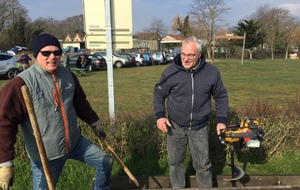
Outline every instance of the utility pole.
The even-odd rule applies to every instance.
[[[112,50],[112,35],[111,16],[111,4],[110,0],[105,0],[105,22],[106,28],[105,26],[106,34],[106,40],[107,62],[108,82],[108,86],[109,106],[109,113],[111,122],[113,125],[114,127],[115,119],[115,114],[114,95],[114,88],[113,73],[113,69]]]

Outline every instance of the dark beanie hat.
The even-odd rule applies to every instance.
[[[57,38],[49,34],[45,33],[39,35],[34,38],[33,37],[32,44],[32,50],[34,58],[36,58],[39,52],[43,47],[51,45],[56,46],[61,50],[62,50],[59,42]]]

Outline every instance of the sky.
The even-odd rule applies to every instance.
[[[149,27],[151,22],[154,18],[158,19],[162,19],[167,28],[171,26],[173,19],[176,15],[183,17],[188,16],[189,8],[193,1],[191,0],[132,0],[133,33],[140,32]],[[46,18],[51,17],[58,20],[62,20],[83,13],[82,0],[18,0],[28,11],[28,14],[31,19],[34,20],[40,17]],[[225,6],[232,8],[227,13],[223,15],[228,26],[235,26],[239,20],[243,19],[255,12],[258,7],[265,4],[268,4],[272,7],[278,7],[290,10],[290,13],[300,19],[300,0],[224,0]],[[99,2],[104,2],[104,0],[99,0]]]

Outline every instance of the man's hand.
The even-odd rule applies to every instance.
[[[219,136],[221,133],[221,129],[226,129],[226,125],[222,123],[218,123],[216,127],[217,133]]]
[[[13,166],[4,166],[0,168],[0,186],[2,189],[3,190],[7,190],[10,188],[8,187],[12,185],[14,179],[14,175]]]
[[[98,125],[94,127],[94,132],[95,130],[96,135],[104,140],[105,140],[106,136],[106,134],[103,127],[99,125]]]
[[[160,130],[165,133],[168,131],[167,128],[167,126],[170,127],[172,126],[168,119],[166,118],[161,118],[157,120],[157,125]]]

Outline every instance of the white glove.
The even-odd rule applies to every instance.
[[[9,185],[10,187],[13,183],[14,179],[14,173],[13,166],[4,166],[0,168],[0,187],[2,187],[2,190],[9,190]]]

